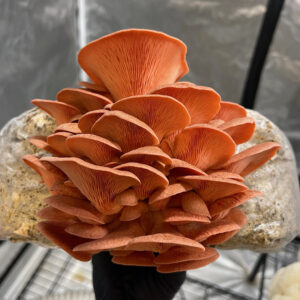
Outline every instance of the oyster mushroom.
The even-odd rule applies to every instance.
[[[148,30],[131,29],[121,31],[105,36],[89,44],[79,52],[78,62],[93,82],[82,82],[78,84],[83,88],[66,88],[57,93],[57,101],[33,99],[34,104],[55,118],[58,126],[49,137],[31,137],[31,143],[53,155],[41,158],[26,155],[23,160],[40,175],[52,195],[44,200],[48,206],[37,214],[42,219],[37,228],[51,241],[79,260],[89,260],[93,254],[103,251],[109,251],[113,257],[112,261],[119,264],[130,265],[156,266],[157,270],[164,273],[174,272],[202,267],[216,260],[219,256],[216,250],[207,246],[223,243],[238,232],[248,219],[237,207],[252,197],[259,195],[259,191],[251,191],[243,184],[244,176],[255,170],[275,155],[280,146],[273,142],[261,143],[236,155],[236,145],[248,141],[254,132],[255,124],[242,106],[221,100],[220,95],[211,88],[177,81],[189,71],[185,58],[186,46],[179,40],[159,32]]]

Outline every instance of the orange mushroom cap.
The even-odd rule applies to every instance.
[[[63,89],[57,93],[57,101],[65,103],[77,108],[81,113],[83,113],[103,108],[106,105],[112,103],[109,99],[99,94],[88,91],[82,89],[72,88],[66,88],[64,89]]]
[[[215,115],[214,119],[217,120],[221,119],[222,120],[226,122],[230,121],[233,119],[238,118],[242,118],[247,116],[247,112],[245,108],[242,106],[236,103],[225,101],[221,101],[220,104],[220,108],[219,112]]]
[[[118,160],[121,153],[121,149],[120,146],[104,138],[95,135],[89,134],[78,134],[70,137],[66,141],[66,145],[69,150],[74,153],[74,156],[82,157],[86,157],[94,163],[98,165],[103,165],[110,162]]]
[[[272,142],[266,142],[259,144],[255,145],[231,157],[231,159],[221,166],[222,170],[236,173],[242,175],[240,176],[245,176],[252,172],[261,166],[273,157],[281,147],[279,144]]]
[[[165,175],[156,169],[150,166],[143,164],[130,162],[118,166],[113,169],[120,170],[125,170],[130,172],[134,174],[140,179],[141,185],[134,187],[137,197],[141,200],[145,199],[155,190],[159,188],[168,186],[169,182]]]
[[[48,143],[47,141],[47,137],[45,136],[33,136],[28,139],[30,143],[40,149],[48,152],[54,155],[55,156],[60,156],[61,154],[53,149]]]
[[[151,164],[155,161],[158,161],[164,163],[168,165],[172,163],[172,159],[164,152],[158,147],[156,146],[146,146],[144,147],[138,148],[128,152],[124,154],[120,157],[123,161],[133,161],[142,163],[150,165]]]
[[[253,119],[251,118],[246,117],[244,118],[236,118],[224,123],[219,126],[218,127],[218,128],[223,130],[230,135],[236,144],[241,144],[246,142],[251,138],[254,133],[255,127],[255,123]]]
[[[208,122],[216,115],[220,108],[220,95],[215,91],[211,88],[187,83],[183,84],[179,82],[178,83],[162,86],[150,92],[153,94],[157,94],[170,96],[178,100],[185,106],[189,113],[191,117],[191,124],[204,123]]]
[[[64,158],[46,157],[41,160],[49,162],[64,172],[78,188],[93,204],[101,212],[108,215],[113,214],[121,210],[122,207],[114,203],[112,200],[116,195],[130,187],[135,185],[139,185],[140,183],[139,179],[132,173],[125,171],[116,170],[109,168],[95,165],[85,162],[78,158]],[[117,186],[115,183],[117,181]]]
[[[79,252],[74,252],[72,249],[86,240],[82,238],[69,234],[65,232],[63,227],[58,225],[55,223],[48,221],[44,221],[46,222],[42,222],[38,223],[37,227],[40,231],[42,233],[50,240],[55,244],[60,247],[72,256],[77,259],[83,261],[88,261],[90,260],[92,255],[88,252],[81,251]]]
[[[64,103],[50,100],[37,99],[33,99],[35,100],[32,100],[32,105],[33,104],[46,112],[53,117],[58,125],[72,121],[75,117],[81,115],[81,112],[75,107],[69,104]]]
[[[233,140],[227,133],[211,126],[207,125],[195,125],[185,129],[176,136],[173,147],[173,153],[176,158],[186,161],[196,166],[202,170],[205,170],[214,166],[219,165],[227,161],[234,153],[236,148]]]
[[[145,94],[151,91],[156,87],[164,84],[173,83],[188,72],[188,67],[185,60],[186,50],[186,46],[179,40],[163,33],[150,30],[136,29],[130,29],[128,30],[122,30],[105,36],[88,44],[79,52],[78,61],[81,66],[93,81],[97,84],[104,84],[112,94],[115,100],[131,96]]]
[[[86,81],[80,81],[77,83],[78,85],[79,86],[95,92],[107,92],[107,90],[103,82],[102,83],[100,79],[98,79],[98,84],[96,84]]]
[[[120,145],[123,151],[126,152],[145,146],[156,145],[159,143],[159,140],[155,133],[148,125],[136,118],[130,115],[120,111],[108,111],[101,117],[96,121],[92,128],[92,133],[103,137],[115,142]]]
[[[245,185],[237,181],[230,179],[220,178],[207,175],[208,176],[184,176],[179,178],[179,180],[189,184],[189,185],[193,187],[202,199],[207,202],[216,201],[214,200],[218,199],[223,196],[223,197],[235,194],[236,193],[244,191],[248,189]]]
[[[82,132],[83,133],[90,133],[92,132],[92,128],[94,124],[106,111],[105,109],[101,109],[99,110],[95,110],[88,112],[85,114],[79,119],[78,126]]]
[[[122,111],[137,118],[147,124],[156,134],[159,139],[160,140],[169,133],[183,128],[190,124],[190,116],[185,106],[175,99],[171,97],[159,95],[144,95],[140,96],[134,96],[120,100],[111,106],[111,111],[117,110]]]

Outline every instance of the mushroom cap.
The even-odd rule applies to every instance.
[[[46,157],[41,159],[43,161],[47,161],[64,172],[81,192],[82,194],[86,196],[99,211],[107,215],[114,214],[120,211],[122,207],[113,202],[112,200],[116,195],[132,186],[139,185],[140,183],[139,179],[133,174],[127,171],[117,170],[88,163],[78,158],[66,158]],[[116,186],[115,182],[119,182]]]
[[[210,121],[218,112],[220,108],[220,102],[221,98],[219,94],[211,88],[187,83],[177,82],[176,83],[162,86],[150,92],[153,94],[157,94],[170,96],[178,100],[185,106],[189,113],[191,117],[191,124],[206,123]]]
[[[175,157],[194,165],[200,169],[205,171],[205,170],[224,163],[235,153],[236,147],[235,143],[229,135],[223,131],[211,126],[203,124],[199,125],[194,125],[185,129],[175,137],[174,144],[172,148],[172,151]]]
[[[173,83],[188,72],[188,67],[185,60],[186,50],[186,46],[179,40],[168,35],[156,31],[140,29],[130,29],[119,31],[105,36],[88,44],[79,52],[78,61],[81,66],[95,84],[104,84],[111,93],[114,99],[116,100],[131,96],[146,94],[158,86],[169,83]]]
[[[75,88],[67,88],[63,89],[57,93],[57,101],[65,103],[77,108],[81,113],[85,113],[89,111],[98,110],[96,109],[101,109],[106,105],[112,103],[108,98],[93,92],[81,89]]]
[[[177,130],[185,128],[186,126],[190,124],[190,116],[185,106],[175,99],[169,96],[155,95],[140,95],[138,96],[134,96],[119,100],[110,107],[112,111],[116,110],[124,112],[137,118],[147,124],[155,133],[160,140],[167,134]]]

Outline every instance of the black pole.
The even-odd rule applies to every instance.
[[[269,0],[268,3],[267,8],[259,34],[251,61],[250,67],[248,71],[247,77],[242,96],[241,103],[244,107],[249,108],[253,108],[255,103],[255,99],[259,84],[261,75],[267,54],[269,50],[273,37],[280,15],[284,2],[284,0]]]
[[[260,282],[259,291],[259,295],[258,300],[262,300],[264,295],[264,287],[265,277],[265,273],[267,262],[267,255],[265,254],[266,255],[262,264],[262,273]]]
[[[264,265],[267,258],[267,254],[266,253],[262,253],[258,258],[251,272],[248,277],[248,281],[251,282],[253,282],[255,280],[256,276],[258,273],[261,267]]]

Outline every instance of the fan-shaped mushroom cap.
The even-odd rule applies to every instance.
[[[198,175],[200,176],[187,176],[179,177],[178,180],[182,181],[188,184],[193,187],[202,199],[207,202],[215,201],[217,199],[232,195],[246,190],[248,189],[246,186],[239,182],[231,179],[220,178],[211,176],[210,175],[204,176]]]
[[[263,194],[261,192],[253,190],[248,190],[229,196],[230,197],[221,198],[215,201],[211,204],[210,203],[209,210],[212,217],[213,217],[221,213],[222,212],[227,210],[238,206],[242,204],[249,199],[255,197],[260,196]]]
[[[58,156],[73,156],[73,154],[70,150],[66,145],[66,139],[74,134],[67,132],[58,132],[48,136],[47,141],[51,148],[61,154]]]
[[[174,201],[180,201],[180,202],[182,206],[183,210],[189,213],[201,216],[210,217],[210,214],[206,205],[203,199],[193,191],[188,191],[188,192],[177,195],[174,197],[172,197],[171,202]]]
[[[190,122],[190,116],[185,106],[175,99],[171,97],[159,95],[142,95],[140,96],[134,96],[122,99],[112,105],[111,110],[116,110],[124,112],[137,118],[149,126],[155,133],[160,141],[166,134],[186,127]]]
[[[60,247],[72,256],[77,259],[83,261],[88,261],[90,260],[92,256],[90,253],[86,252],[74,252],[72,249],[76,246],[86,241],[87,240],[79,237],[76,237],[65,232],[64,231],[64,227],[60,226],[54,222],[46,221],[38,223],[37,227],[39,231],[55,244]]]
[[[35,99],[33,100],[32,101],[32,105],[33,104],[46,112],[53,117],[58,125],[60,124],[67,123],[72,121],[74,117],[81,115],[81,112],[75,107],[71,105],[64,103],[51,100]]]
[[[220,244],[225,242],[234,236],[239,230],[232,230],[234,231],[230,231],[218,234],[211,236],[204,241],[202,242],[204,246],[215,245]]]
[[[104,138],[95,135],[89,134],[79,134],[71,137],[66,140],[66,144],[69,149],[76,155],[74,156],[82,157],[86,157],[90,159],[94,163],[98,165],[103,165],[109,162],[115,161],[119,159],[119,155],[121,154],[121,148],[117,144],[110,141]]]
[[[150,165],[165,175],[168,176],[169,174],[168,170],[166,169],[166,165],[163,163],[159,161],[155,161]]]
[[[206,175],[206,173],[193,165],[183,160],[173,158],[172,161],[171,165],[167,166],[167,170],[169,171],[171,175],[178,177],[178,176],[193,175]]]
[[[226,241],[235,235],[238,231],[238,229],[234,230],[229,230],[228,229],[224,232],[218,233],[213,235],[209,237],[204,241],[203,240],[203,244],[208,245],[214,245],[222,243]],[[247,217],[241,210],[237,208],[234,208],[230,210],[230,211],[223,220],[223,221],[234,222],[240,227],[244,226],[245,225],[247,221]]]
[[[241,227],[245,225],[247,221],[247,217],[245,213],[238,208],[232,208],[229,213],[224,219],[225,220],[231,220],[233,221]]]
[[[205,170],[214,166],[219,165],[227,161],[235,152],[235,144],[231,137],[226,133],[218,129],[208,125],[195,125],[185,129],[176,136],[173,148],[174,157],[188,162],[203,170]]]
[[[246,117],[244,118],[237,118],[230,121],[226,122],[219,126],[219,128],[229,134],[237,145],[246,142],[253,136],[255,128],[255,121],[251,118]]]
[[[216,115],[220,108],[220,102],[221,98],[219,94],[215,91],[209,87],[199,86],[192,84],[180,84],[176,83],[174,84],[162,86],[150,92],[153,94],[158,94],[171,96],[181,102],[185,106],[189,113],[191,117],[191,124],[202,123],[207,123]]]
[[[115,142],[121,146],[123,152],[127,152],[132,150],[138,148],[145,146],[156,145],[159,143],[159,139],[151,128],[143,122],[136,118],[130,115],[120,111],[107,111],[101,118],[96,121],[92,128],[92,133],[103,137]]]
[[[184,246],[175,246],[170,248],[170,249],[163,253],[160,253],[156,258],[155,256],[154,263],[157,265],[166,264],[170,264],[188,261],[197,260],[202,260],[217,255],[217,251],[213,248],[207,247],[206,246],[205,251],[197,249]]]
[[[171,184],[164,188],[161,188],[156,191],[150,196],[149,200],[149,204],[153,204],[154,203],[171,197],[178,194],[189,191],[193,188],[188,184],[182,183],[173,183],[175,184]]]
[[[119,194],[114,198],[114,202],[119,205],[124,206],[135,206],[138,204],[138,200],[139,200],[136,193],[134,189],[129,189],[124,191]]]
[[[57,93],[57,101],[65,103],[77,108],[81,113],[84,113],[88,111],[91,111],[103,108],[106,104],[112,103],[109,99],[101,95],[83,89],[71,88],[67,88],[63,89]]]
[[[164,222],[164,219],[163,210],[159,210],[157,211],[150,211],[150,212],[152,216],[151,222],[152,220],[152,225],[151,230],[147,233],[150,234],[162,234],[160,233],[166,234],[164,233],[172,234],[178,236],[183,236],[178,230],[175,226],[173,226],[168,223]],[[161,252],[168,250],[171,246],[166,244],[166,245],[163,246],[164,251],[163,249]]]
[[[73,249],[75,251],[97,251],[99,252],[103,250],[108,250],[123,247],[125,246],[132,240],[136,237],[144,234],[144,233],[140,225],[135,221],[130,222],[122,222],[120,226],[106,235],[106,236],[100,239],[80,244]]]
[[[56,151],[51,147],[50,146],[47,141],[47,137],[45,136],[33,136],[28,139],[30,143],[40,149],[48,152],[56,156],[60,156],[61,154]]]
[[[99,224],[106,224],[106,217],[96,210],[95,207],[90,204],[87,200],[72,197],[68,196],[58,195],[56,196],[52,196],[45,199],[45,202],[52,207],[59,210],[71,215],[84,219],[88,220],[93,221]]]
[[[168,208],[163,211],[164,217],[164,222],[169,223],[173,225],[185,224],[190,222],[205,223],[210,223],[210,221],[208,217],[202,215],[198,215],[188,212],[185,211],[180,208]]]
[[[98,84],[96,84],[86,81],[81,81],[77,82],[78,86],[85,88],[92,91],[99,92],[107,92],[107,90],[103,82],[102,83],[100,79],[98,79]]]
[[[76,223],[69,225],[65,228],[65,232],[69,233],[69,234],[84,238],[91,239],[98,239],[104,237],[107,233],[108,235],[108,229],[103,226],[95,225],[84,223]]]
[[[244,180],[244,178],[238,174],[224,171],[218,171],[210,170],[212,171],[208,171],[208,173],[209,175],[214,177],[230,179],[235,180],[241,182],[245,181]]]
[[[57,168],[51,164],[45,161],[42,161],[37,157],[33,155],[26,155],[23,157],[23,161],[31,168],[42,177],[43,181],[49,190],[55,183],[62,183],[67,179],[66,175]]]
[[[44,220],[55,221],[63,221],[69,219],[75,219],[75,217],[70,214],[64,212],[53,207],[49,206],[46,207],[38,211],[36,215],[40,218]]]
[[[84,196],[77,187],[68,185],[65,185],[65,182],[59,182],[54,184],[53,184],[50,189],[51,194],[54,195],[58,195],[69,196],[81,199],[82,199],[86,198]]]
[[[215,119],[217,120],[220,119],[226,122],[236,118],[242,118],[247,116],[247,112],[245,108],[242,106],[238,104],[231,102],[225,101],[227,102],[221,101],[220,104],[220,109],[219,111],[214,118]]]
[[[148,208],[146,203],[142,201],[141,201],[135,206],[126,206],[124,207],[120,216],[120,220],[123,221],[131,221],[140,218],[143,213],[148,211]]]
[[[78,125],[82,133],[90,133],[92,132],[92,128],[94,124],[106,111],[107,110],[101,109],[99,110],[97,110],[91,111],[83,115],[79,120]]]
[[[144,164],[138,163],[131,162],[122,164],[115,167],[114,169],[121,170],[125,170],[130,172],[134,174],[140,179],[141,185],[134,187],[138,198],[142,200],[147,198],[152,192],[158,188],[164,187],[168,186],[169,182],[165,175],[156,169],[150,166]]]
[[[81,132],[80,128],[78,127],[78,123],[65,123],[60,125],[55,129],[55,133],[60,132],[67,132],[75,134],[80,134]]]
[[[149,30],[137,29],[129,29],[110,34],[90,43],[79,51],[78,59],[79,63],[92,80],[97,84],[104,84],[116,100],[135,95],[146,94],[154,88],[163,84],[172,83],[176,81],[188,72],[188,67],[185,60],[186,47],[180,40],[159,32]]]
[[[217,252],[216,254],[205,259],[189,261],[181,262],[180,263],[168,264],[158,265],[157,267],[157,271],[161,273],[170,273],[183,271],[200,268],[213,262],[220,256]]]
[[[263,142],[265,143],[258,144],[251,147],[231,157],[232,158],[219,168],[222,170],[227,171],[239,174],[242,176],[246,176],[261,166],[270,159],[274,156],[281,147],[278,143],[270,142]]]
[[[92,203],[99,211],[107,215],[114,214],[120,211],[122,207],[114,203],[112,200],[116,195],[132,186],[139,185],[140,183],[139,179],[132,173],[95,165],[88,163],[78,158],[66,158],[46,157],[41,160],[47,161],[63,171],[75,185]]]
[[[163,252],[166,248],[166,246],[170,246],[181,245],[196,248],[204,251],[204,247],[199,243],[195,241],[188,238],[173,234],[169,233],[158,233],[144,236],[139,236],[131,239],[125,248],[127,250],[144,251]]]
[[[222,233],[229,232],[240,229],[247,221],[247,217],[237,208],[232,208],[229,212],[223,219],[217,220],[212,222],[208,224],[193,223],[182,225],[177,226],[178,229],[182,234],[199,242],[201,242],[207,239],[212,236]]]
[[[172,159],[164,152],[158,147],[156,146],[147,146],[139,148],[130,151],[122,155],[121,158],[124,161],[133,161],[150,165],[151,164],[155,161],[158,161],[163,163],[167,165],[172,163]]]
[[[127,265],[144,266],[152,266],[156,265],[153,262],[153,261],[155,257],[153,253],[154,252],[144,251],[138,251],[128,254],[130,255],[124,256],[115,256],[112,258],[112,262],[123,265]]]

